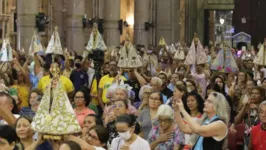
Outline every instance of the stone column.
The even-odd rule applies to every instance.
[[[65,36],[64,27],[65,29],[64,22],[65,18],[64,17],[64,0],[54,0],[52,1],[53,9],[53,25],[52,29],[54,29],[54,26],[58,26],[58,31],[60,36],[60,40],[63,47],[65,44]],[[48,39],[50,40],[50,36]]]
[[[82,20],[85,13],[85,0],[68,0],[67,3],[67,47],[69,50],[73,50],[77,52],[80,56],[83,53],[85,45],[84,40],[84,36]]]
[[[185,0],[180,0],[180,13],[179,28],[179,32],[180,34],[179,39],[181,42],[185,42],[185,33],[186,29],[185,24],[186,17],[184,16],[186,16],[185,12],[186,12],[185,8],[186,8]]]
[[[150,16],[150,5],[151,1],[149,0],[135,0],[134,7],[134,43],[137,45],[145,45],[145,48],[147,48],[149,44],[149,31],[146,31],[145,28],[145,22],[149,22],[151,21]]]
[[[27,51],[28,51],[33,33],[36,27],[36,19],[35,19],[38,12],[38,1],[36,0],[17,0],[17,49],[21,49],[23,47],[27,53]]]
[[[118,22],[120,19],[120,0],[105,0],[104,7],[105,5],[104,9],[105,13],[104,11],[104,40],[107,46],[120,46],[120,33],[118,29]]]

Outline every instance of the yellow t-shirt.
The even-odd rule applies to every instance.
[[[97,82],[95,78],[92,83],[91,88],[90,94],[92,95],[96,95],[97,97]],[[93,104],[98,106],[99,104],[98,100],[96,99],[98,98],[92,98],[92,102]]]
[[[24,85],[15,85],[11,87],[17,89],[18,93],[19,100],[21,101],[20,107],[28,107],[29,105],[28,101],[29,97],[29,93],[30,89],[26,84]]]
[[[99,83],[99,88],[103,90],[102,95],[102,97],[103,103],[107,103],[111,101],[106,97],[106,95],[107,91],[110,86],[112,85],[114,78],[115,77],[109,77],[109,75],[106,75],[102,77]],[[126,80],[126,78],[122,76],[122,78],[125,82]]]
[[[74,88],[73,84],[70,79],[66,77],[61,75],[60,77],[60,81],[63,86],[64,90],[68,93],[72,92],[73,90],[74,92]],[[49,85],[51,83],[51,79],[49,75],[42,77],[39,82],[38,85],[38,89],[42,91],[44,93],[46,89]]]

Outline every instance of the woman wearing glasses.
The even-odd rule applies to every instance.
[[[108,133],[107,129],[102,126],[98,125],[94,126],[96,127],[91,128],[87,135],[88,135],[87,138],[87,142],[91,145],[96,147],[100,150],[105,150],[103,149],[107,148],[107,143],[109,134]]]
[[[187,112],[184,107],[182,100],[176,100],[174,104],[175,113],[176,121],[181,131],[188,134],[193,134],[191,138],[191,142],[193,146],[192,150],[219,150],[223,149],[224,141],[227,135],[228,131],[227,127],[229,120],[229,106],[223,94],[215,92],[211,92],[208,97],[204,104],[204,110],[203,108],[204,113],[198,123],[195,123],[192,118]],[[181,115],[183,115],[185,120],[186,120],[187,124],[185,124]]]
[[[184,143],[184,135],[179,129],[174,121],[174,112],[172,108],[168,105],[164,105],[166,104],[159,106],[156,116],[156,117],[159,123],[159,125],[153,127],[148,137],[148,141],[150,144],[151,149],[156,150],[179,150]]]
[[[116,126],[117,117],[122,116],[120,115],[124,115],[128,113],[128,101],[126,100],[117,100],[117,102],[116,100],[112,106],[113,108],[113,112],[111,112],[113,115],[115,119],[116,120],[114,120],[110,122],[106,125],[107,127],[108,132],[109,130],[109,135],[108,144],[110,147],[110,143],[111,145],[113,139],[119,136],[118,132],[117,132],[116,128],[115,124]],[[139,133],[140,127],[138,123],[137,123],[135,127],[134,133],[135,132],[137,134]]]
[[[86,116],[90,114],[94,114],[96,113],[92,110],[86,107],[90,104],[90,97],[87,92],[86,92],[83,90],[79,90],[75,93],[74,97],[74,101],[76,108],[74,109],[76,116],[77,119],[82,129],[83,127],[84,121]]]
[[[148,103],[148,107],[142,110],[139,116],[138,121],[141,125],[141,131],[142,131],[144,135],[143,137],[144,139],[148,139],[148,136],[151,130],[154,125],[158,125],[157,121],[156,120],[156,115],[158,111],[159,106],[162,104],[163,104],[163,95],[158,92],[154,92],[149,96]]]

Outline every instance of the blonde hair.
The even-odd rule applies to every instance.
[[[152,81],[156,82],[156,83],[158,86],[162,86],[163,82],[159,77],[152,77],[151,82],[150,80],[150,84]]]
[[[216,116],[218,116],[227,126],[229,122],[229,113],[230,115],[229,109],[229,105],[224,95],[220,93],[216,92],[212,92],[208,95],[210,96],[211,94],[214,98],[213,103],[213,107],[215,111]],[[193,133],[190,139],[190,143],[193,145],[195,144],[199,136],[200,135],[194,134]],[[208,117],[206,113],[204,113],[201,118],[197,123],[201,125],[207,118]]]

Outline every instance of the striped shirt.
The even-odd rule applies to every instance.
[[[36,113],[30,108],[32,107],[22,107],[22,108],[19,114],[21,116],[25,116],[33,118],[34,117]]]

